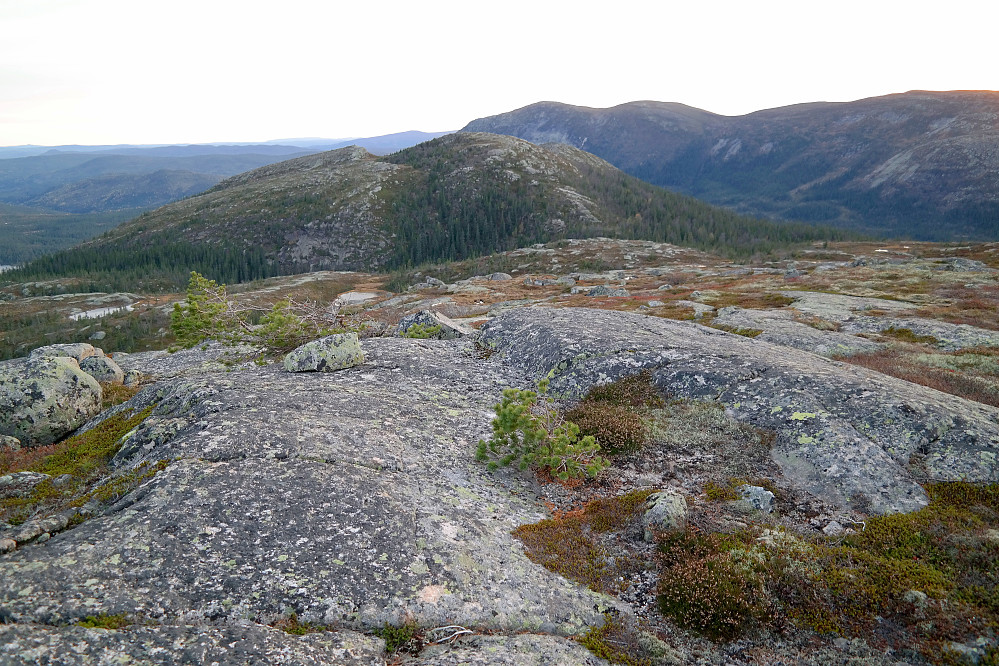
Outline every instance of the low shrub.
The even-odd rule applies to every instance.
[[[493,434],[489,441],[480,440],[475,459],[487,463],[491,470],[514,463],[524,470],[533,466],[547,471],[560,480],[583,477],[595,477],[610,464],[596,453],[601,449],[592,436],[579,437],[579,428],[573,422],[563,420],[552,402],[547,396],[548,380],[541,380],[538,392],[504,388],[502,401],[495,406],[496,417],[492,421]]]
[[[653,491],[643,490],[590,502],[583,508],[532,524],[520,526],[513,533],[523,544],[528,558],[552,571],[597,591],[609,591],[615,578],[614,569],[618,562],[611,561],[607,553],[594,537],[598,534],[621,529],[639,516],[646,500]]]
[[[638,449],[647,440],[647,428],[642,418],[632,410],[612,404],[592,401],[584,401],[566,413],[566,417],[578,426],[581,434],[593,437],[603,450],[612,454]]]

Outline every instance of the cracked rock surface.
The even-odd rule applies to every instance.
[[[789,480],[831,505],[880,513],[916,510],[928,502],[918,479],[999,481],[999,409],[801,351],[684,322],[604,310],[521,308],[492,320],[482,327],[482,342],[499,351],[508,362],[537,378],[549,376],[553,395],[580,396],[591,386],[649,368],[657,385],[677,397],[720,400],[731,415],[754,426],[775,431],[778,435],[772,454]]]
[[[172,377],[150,386],[118,410],[157,404],[150,418],[128,435],[112,465],[123,471],[148,461],[170,460],[166,469],[122,499],[103,515],[0,558],[0,606],[5,618],[21,627],[49,627],[17,639],[36,642],[85,641],[85,629],[52,627],[98,613],[129,615],[161,627],[120,633],[116,649],[127,650],[134,640],[164,646],[177,631],[176,644],[209,653],[216,638],[186,635],[180,625],[229,627],[248,622],[263,626],[294,612],[301,621],[363,632],[410,620],[424,627],[458,624],[479,629],[570,636],[603,623],[602,612],[614,603],[530,562],[510,533],[516,526],[546,517],[529,477],[511,469],[492,474],[473,459],[477,439],[489,436],[493,408],[505,386],[527,386],[520,372],[495,360],[478,358],[470,341],[365,339],[366,363],[342,372],[295,374],[247,364],[226,372],[210,372],[213,350],[128,356],[124,365]]]

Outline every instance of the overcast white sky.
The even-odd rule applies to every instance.
[[[877,0],[827,2],[748,0],[545,1],[355,0],[348,1],[255,0],[0,0],[0,144],[202,143],[216,141],[257,141],[295,137],[360,137],[417,129],[428,131],[458,129],[471,120],[547,99],[599,108],[642,99],[679,102],[728,115],[808,101],[845,101],[909,90],[998,89],[993,16],[987,0],[936,2]]]

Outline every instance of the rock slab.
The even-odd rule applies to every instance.
[[[771,454],[789,480],[832,505],[876,513],[913,511],[929,502],[919,482],[927,479],[999,482],[999,409],[967,400],[858,367],[825,359],[813,354],[701,326],[629,313],[577,308],[524,308],[503,314],[483,325],[481,342],[502,353],[507,362],[531,374],[537,380],[548,376],[555,397],[578,398],[591,386],[649,369],[657,386],[677,397],[719,401],[733,417],[776,434]]]
[[[356,366],[364,362],[364,356],[356,333],[329,335],[302,345],[285,356],[284,361],[284,368],[289,372],[305,372],[316,371],[331,372]]]

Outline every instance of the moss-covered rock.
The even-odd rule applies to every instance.
[[[23,446],[42,446],[55,442],[93,417],[100,411],[102,393],[99,383],[81,369],[75,358],[68,356],[33,356],[0,363],[0,434],[16,437]]]

